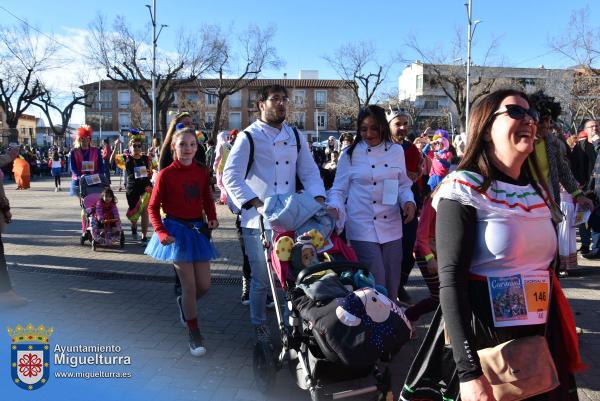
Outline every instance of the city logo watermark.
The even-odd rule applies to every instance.
[[[49,338],[55,330],[51,327],[47,329],[43,324],[36,327],[30,323],[25,327],[18,325],[13,329],[10,326],[7,330],[11,340],[11,375],[13,383],[25,390],[35,390],[46,384],[50,376],[50,351]]]

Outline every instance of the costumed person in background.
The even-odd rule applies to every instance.
[[[224,169],[231,147],[229,140],[230,135],[234,134],[237,135],[238,130],[232,130],[229,134],[225,131],[220,132],[217,137],[217,142],[213,166],[216,176],[217,185],[220,191],[220,194],[218,203],[223,205],[227,204],[227,193],[223,184],[222,178]]]
[[[88,125],[83,125],[76,130],[76,138],[73,149],[69,154],[69,163],[72,177],[70,187],[70,196],[80,196],[79,185],[79,180],[81,176],[89,174],[103,174],[104,170],[102,156],[100,150],[95,147],[90,147],[93,129]],[[82,236],[85,236],[86,218],[83,209],[81,214],[82,232]]]
[[[214,176],[214,171],[213,167],[215,156],[215,144],[214,140],[210,139],[205,143],[207,144],[206,153],[206,165],[209,169],[211,181],[211,189],[214,193],[215,187],[216,180]]]
[[[147,208],[152,188],[150,177],[152,169],[152,160],[146,155],[142,154],[144,139],[144,132],[134,129],[129,129],[129,155],[116,155],[117,149],[121,142],[119,138],[115,142],[115,149],[112,154],[110,160],[115,161],[119,168],[124,169],[126,177],[126,194],[128,205],[127,216],[131,223],[132,236],[134,240],[138,240],[137,227],[137,222],[141,217],[141,227],[142,235],[140,241],[140,245],[144,246],[148,243],[147,234],[149,221]]]
[[[23,156],[19,156],[14,160],[12,169],[15,179],[17,186],[16,190],[22,190],[30,188],[30,179],[31,175],[30,171],[30,164]]]
[[[339,153],[339,143],[334,136],[330,136],[327,141],[327,143],[325,149],[325,154],[327,159],[331,159],[330,158],[331,153],[335,151]]]
[[[104,165],[104,174],[109,185],[110,185],[111,182],[110,177],[110,168],[112,163],[109,162],[110,158],[112,154],[111,148],[108,139],[103,139],[103,143],[101,151]]]
[[[207,292],[210,285],[210,260],[217,256],[216,250],[210,241],[210,230],[218,227],[216,211],[209,185],[208,169],[194,162],[194,156],[197,150],[197,142],[194,130],[185,128],[176,131],[172,136],[171,150],[175,160],[171,165],[159,171],[153,191],[149,207],[150,218],[155,232],[144,253],[161,261],[173,263],[180,280],[183,294],[177,298],[180,319],[189,329],[189,348],[192,355],[201,357],[206,351],[198,323],[197,300]],[[160,212],[161,207],[167,217],[163,221]],[[209,223],[205,222],[205,213]]]
[[[447,176],[433,196],[433,206],[436,211],[436,240],[440,285],[440,306],[410,369],[401,393],[401,399],[447,399],[467,401],[496,399],[492,385],[497,384],[501,375],[509,374],[505,370],[494,373],[492,383],[484,374],[479,351],[513,340],[534,341],[542,349],[548,347],[551,357],[543,368],[550,368],[553,360],[558,374],[559,386],[530,400],[578,400],[573,373],[583,368],[580,358],[574,318],[567,300],[551,267],[556,256],[557,242],[553,221],[558,209],[552,200],[545,182],[536,180],[540,175],[534,155],[538,114],[522,91],[506,89],[496,91],[484,97],[473,109],[470,120],[468,144],[458,170]],[[502,358],[527,357],[522,350],[518,355],[502,354]],[[505,360],[495,362],[505,368]],[[539,355],[530,355],[530,359],[543,357]],[[532,371],[533,378],[542,372]],[[525,310],[525,296],[529,309]],[[523,282],[537,283],[530,286]]]
[[[354,140],[354,136],[351,133],[348,132],[344,133],[340,136],[340,152],[345,149],[351,146]]]
[[[50,158],[48,165],[51,170],[51,173],[54,178],[55,182],[55,192],[61,191],[61,175],[63,164],[64,164],[60,157],[58,150],[54,149]]]
[[[449,142],[447,138],[448,135],[446,131],[442,130],[437,130],[431,142],[423,148],[422,153],[430,159],[432,163],[431,171],[429,173],[429,178],[427,183],[432,190],[437,186],[448,173],[453,155],[449,148]]]
[[[100,198],[97,202],[95,208],[96,217],[93,221],[95,233],[95,237],[99,239],[101,242],[105,240],[101,235],[104,230],[110,229],[109,237],[113,238],[121,232],[121,223],[117,203],[117,199],[114,194],[114,193],[110,187],[106,187],[102,193]],[[104,232],[104,236],[108,233]]]
[[[401,281],[401,270],[398,262],[402,260],[403,216],[405,224],[415,219],[416,207],[411,187],[412,183],[406,173],[406,166],[403,147],[392,142],[390,130],[384,109],[370,104],[359,112],[357,120],[358,131],[353,144],[341,154],[332,188],[328,191],[327,204],[336,210],[338,215],[336,226],[339,232],[345,225],[346,235],[357,255],[360,262],[368,265],[375,279],[375,284],[384,286],[390,299],[395,298]]]
[[[168,166],[173,162],[173,158],[171,148],[172,136],[177,129],[188,128],[194,130],[195,125],[191,116],[188,112],[178,112],[172,119],[170,123],[162,146],[160,152],[158,164],[160,170]],[[194,160],[201,165],[206,165],[206,157],[202,148],[198,147]]]
[[[5,231],[6,225],[11,222],[12,216],[10,210],[10,204],[4,190],[4,172],[0,169],[0,309],[25,305],[27,301],[26,299],[17,295],[12,286],[7,268],[4,247],[1,234]],[[19,155],[19,146],[10,146],[5,155],[0,155],[0,168],[9,164]]]

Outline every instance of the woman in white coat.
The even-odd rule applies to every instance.
[[[352,145],[343,151],[339,159],[335,181],[328,195],[327,204],[336,210],[338,215],[338,230],[345,225],[347,238],[356,252],[360,262],[368,265],[376,283],[385,286],[390,297],[396,295],[400,280],[400,262],[402,258],[402,222],[410,222],[415,216],[416,209],[411,189],[412,181],[407,177],[403,148],[391,141],[391,136],[384,109],[374,105],[369,105],[360,111],[357,119],[358,133]]]

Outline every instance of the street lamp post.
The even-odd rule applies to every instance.
[[[466,76],[465,117],[465,131],[468,135],[469,118],[470,106],[470,78],[471,56],[471,52],[472,40],[476,27],[481,21],[479,20],[472,21],[472,0],[468,0],[468,3],[464,3],[467,8],[468,23],[467,42],[467,55]]]
[[[151,91],[152,103],[152,138],[156,138],[156,51],[158,38],[163,28],[168,26],[163,24],[162,24],[157,34],[156,31],[156,0],[153,0],[152,6],[146,5],[149,10],[153,28],[152,61],[152,65],[151,82],[152,87]]]

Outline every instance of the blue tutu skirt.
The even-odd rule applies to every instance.
[[[216,249],[207,237],[203,234],[199,233],[180,222],[165,217],[163,223],[170,235],[175,238],[175,242],[168,245],[161,244],[157,234],[155,233],[150,240],[146,248],[144,253],[158,260],[166,262],[184,262],[186,263],[210,261],[218,256]],[[193,222],[194,226],[199,227],[207,224],[200,221],[198,222]]]

